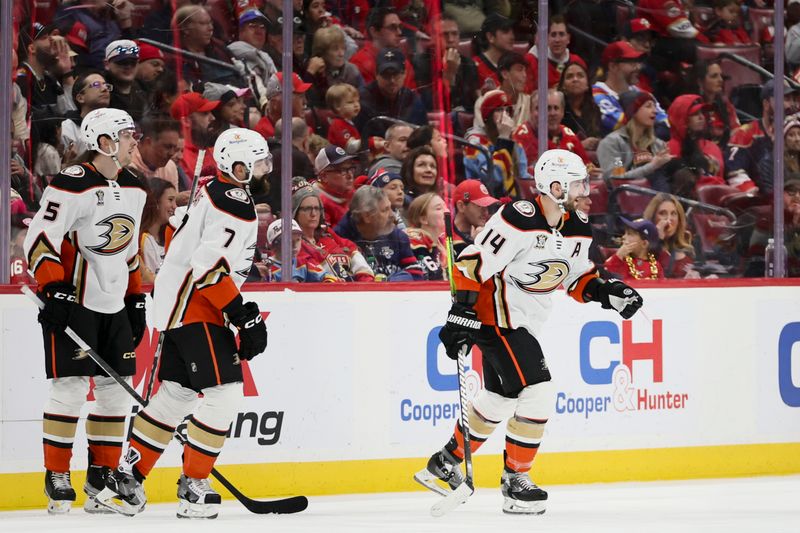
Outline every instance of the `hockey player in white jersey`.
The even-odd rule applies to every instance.
[[[454,270],[456,297],[440,335],[448,356],[455,359],[465,346],[468,351],[476,343],[482,351],[484,359],[484,389],[478,392],[468,408],[471,451],[477,450],[503,420],[508,419],[501,488],[504,498],[503,511],[509,513],[540,514],[545,511],[547,493],[532,482],[529,474],[554,401],[554,390],[545,358],[537,338],[551,310],[551,293],[563,284],[570,296],[580,302],[599,301],[603,308],[616,310],[624,318],[630,318],[643,304],[637,291],[618,281],[605,282],[599,278],[588,254],[591,241],[591,229],[585,214],[563,208],[568,200],[590,194],[586,167],[578,156],[565,150],[549,150],[542,155],[535,167],[535,181],[540,195],[534,202],[518,201],[506,205],[490,219],[471,245],[459,253]],[[438,479],[454,489],[464,480],[459,465],[464,459],[464,437],[459,421],[449,442],[431,457],[426,468],[416,474],[415,479],[432,490]]]
[[[170,241],[164,262],[155,280],[154,293],[155,325],[164,335],[159,374],[160,388],[151,401],[134,419],[128,455],[107,481],[106,489],[97,496],[99,502],[122,514],[133,515],[143,510],[145,499],[142,483],[171,440],[176,427],[189,414],[183,452],[183,471],[178,482],[179,518],[216,518],[221,501],[220,495],[211,488],[208,478],[224,443],[226,435],[243,397],[243,377],[240,360],[250,360],[266,349],[267,331],[255,302],[244,302],[240,289],[252,265],[257,235],[257,219],[254,205],[247,188],[250,179],[268,174],[271,169],[271,158],[267,143],[260,134],[247,129],[235,128],[224,131],[215,143],[214,156],[220,174],[201,188]],[[238,330],[240,343],[238,348],[230,324]]]
[[[40,209],[33,218],[24,245],[26,256],[39,287],[39,295],[45,305],[39,316],[44,335],[45,368],[51,387],[43,417],[45,480],[45,492],[49,499],[48,512],[67,513],[76,497],[70,478],[70,460],[80,412],[89,391],[89,378],[94,377],[96,401],[88,415],[86,423],[89,463],[84,489],[88,497],[84,506],[87,512],[108,512],[95,503],[94,496],[104,487],[106,475],[118,464],[124,438],[125,417],[130,410],[131,399],[122,387],[109,377],[64,334],[67,324],[95,350],[120,375],[129,380],[136,368],[135,349],[145,332],[145,309],[138,260],[138,236],[146,194],[136,176],[123,168],[129,164],[137,142],[134,121],[125,111],[104,107],[87,114],[82,121],[81,134],[89,150],[81,163],[63,169],[44,191]]]

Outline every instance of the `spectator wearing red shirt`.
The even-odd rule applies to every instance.
[[[664,268],[660,260],[660,255],[657,250],[659,239],[658,230],[653,222],[642,218],[632,221],[620,216],[620,220],[626,227],[622,239],[622,244],[615,254],[611,255],[606,261],[604,266],[607,271],[619,279],[624,281],[632,279],[661,279],[665,277]]]
[[[752,41],[748,33],[741,24],[741,10],[739,0],[714,0],[713,5],[714,11],[714,15],[707,25],[704,31],[698,34],[698,41],[729,45],[743,45],[752,44]]]
[[[493,11],[486,17],[479,32],[475,37],[473,44],[475,51],[474,61],[478,74],[478,80],[483,80],[484,86],[489,78],[494,82],[494,86],[488,89],[499,88],[501,84],[501,80],[498,66],[500,59],[504,53],[513,51],[514,38],[513,21]]]
[[[561,124],[564,117],[565,101],[563,93],[554,89],[549,89],[547,99],[548,149],[563,149],[573,152],[582,158],[585,164],[590,165],[591,163],[580,139],[571,129]],[[512,135],[512,140],[521,146],[527,157],[529,173],[533,175],[534,166],[539,157],[537,129],[538,119],[538,99],[535,94],[531,99],[531,119],[515,129]]]
[[[281,118],[282,110],[282,93],[283,73],[279,72],[272,75],[267,84],[266,91],[267,103],[265,107],[263,116],[253,129],[262,135],[266,139],[273,138],[275,129],[274,124]],[[292,99],[292,117],[304,118],[304,114],[306,102],[306,93],[312,85],[309,83],[304,83],[296,73],[292,73],[293,94]]]
[[[171,117],[181,122],[184,144],[180,166],[188,177],[193,177],[200,149],[206,149],[201,171],[201,176],[212,176],[217,174],[216,165],[213,158],[213,147],[215,140],[212,129],[214,119],[212,111],[218,107],[221,102],[206,100],[200,93],[190,92],[181,95],[174,101],[170,109]]]
[[[361,135],[352,121],[361,111],[359,90],[349,84],[343,83],[334,85],[328,89],[325,99],[328,108],[334,112],[334,116],[330,121],[328,129],[328,140],[331,144],[343,148],[347,153],[354,154],[361,148]]]
[[[579,61],[583,62],[582,58],[570,52],[568,47],[571,39],[564,16],[559,14],[550,17],[548,29],[548,49],[547,53],[548,61],[548,87],[553,88],[558,84],[561,74],[568,63]],[[538,53],[537,45],[533,45],[525,56],[529,66],[527,74],[527,80],[525,92],[531,93],[538,88]]]
[[[365,42],[361,49],[350,58],[350,62],[356,66],[362,75],[365,84],[368,84],[376,79],[376,69],[378,52],[387,48],[401,48],[402,28],[401,20],[393,8],[373,8],[370,13],[367,29],[369,40]],[[405,66],[404,86],[410,89],[415,89],[416,85],[413,68],[410,62],[404,56]]]
[[[700,173],[697,177],[696,186],[715,184],[724,184],[724,160],[719,146],[705,138],[707,131],[706,113],[709,107],[699,95],[692,94],[678,96],[668,108],[668,114],[671,127],[671,138],[668,144],[669,152],[676,157],[681,159],[686,167],[697,169]]]
[[[680,69],[680,63],[694,64],[696,60],[696,53],[698,30],[689,19],[686,4],[683,0],[641,0],[636,11],[649,20],[658,37],[653,47],[650,59],[653,65],[658,71],[672,72],[676,77]]]
[[[293,217],[302,230],[302,243],[298,258],[298,264],[311,262],[321,265],[326,272],[340,281],[374,281],[374,274],[363,255],[354,243],[337,235],[326,223],[323,217],[324,209],[319,193],[304,178],[294,178],[292,188],[292,205]]]
[[[319,180],[313,185],[319,193],[325,210],[325,219],[331,227],[335,227],[349,209],[349,205],[354,189],[354,179],[355,165],[350,161],[356,157],[348,154],[340,147],[336,146],[327,146],[319,152],[315,160],[315,169]]]

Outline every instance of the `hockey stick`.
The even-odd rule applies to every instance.
[[[464,447],[464,461],[466,473],[464,482],[432,506],[430,510],[432,516],[441,517],[466,501],[474,492],[473,471],[468,413],[467,391],[465,365],[468,350],[465,345],[459,353],[458,360],[459,399],[461,412],[461,425]],[[453,276],[454,262],[453,239],[453,231],[451,214],[449,210],[444,213],[447,255],[446,265],[450,287],[451,297],[454,301],[456,294],[456,288]]]
[[[164,340],[164,333],[159,331],[158,341],[152,364],[147,386],[145,391],[144,406],[148,404],[150,400],[155,381],[155,377],[158,367]],[[182,221],[181,227],[188,221],[188,216],[196,191],[205,157],[206,149],[199,149],[198,156],[194,172],[192,185],[190,191],[190,196],[187,205],[187,209]]]
[[[271,513],[286,514],[295,513],[305,510],[309,504],[306,497],[300,496],[268,501],[254,500],[247,497],[237,489],[220,473],[213,467],[211,474],[246,508],[256,514],[267,514]],[[71,340],[77,344],[80,349],[87,353],[92,360],[124,389],[135,400],[144,407],[146,403],[142,397],[95,351],[73,330],[68,325],[64,331]],[[23,285],[20,290],[36,304],[39,309],[43,309],[46,304],[27,286]],[[184,445],[185,441],[176,433],[176,439]]]

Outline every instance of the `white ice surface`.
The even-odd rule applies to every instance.
[[[524,532],[661,533],[711,532],[730,533],[800,533],[800,476],[643,483],[623,483],[549,487],[550,498],[547,513],[541,516],[511,516],[502,514],[500,490],[479,489],[465,504],[443,518],[431,518],[428,507],[439,497],[430,492],[312,497],[307,511],[296,515],[252,515],[234,501],[226,501],[218,520],[179,520],[174,516],[176,504],[149,505],[143,514],[133,518],[118,516],[89,516],[76,507],[64,517],[48,516],[44,510],[0,513],[0,533],[25,533],[82,531],[156,533],[306,532],[311,533],[348,532],[432,532],[520,533]]]

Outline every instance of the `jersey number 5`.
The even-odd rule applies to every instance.
[[[55,221],[58,215],[58,211],[60,207],[60,204],[55,202],[49,201],[45,209],[45,213],[43,219],[47,221]]]
[[[487,241],[492,248],[495,255],[497,255],[502,247],[507,240],[499,234],[495,233],[493,229],[490,229],[481,241],[481,245],[486,245]],[[489,240],[491,236],[491,240]],[[493,233],[494,235],[492,238]]]

